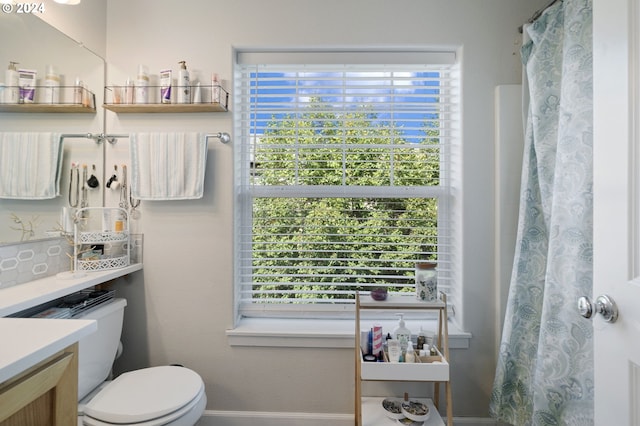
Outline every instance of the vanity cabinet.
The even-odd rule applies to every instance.
[[[78,342],[74,344],[44,360],[15,377],[0,384],[0,426],[77,426],[78,365]]]
[[[446,295],[441,293],[439,301],[429,302],[419,301],[413,296],[400,296],[390,295],[386,301],[375,301],[367,294],[356,293],[355,358],[355,426],[368,426],[393,424],[394,420],[388,418],[382,405],[383,397],[362,397],[362,382],[369,381],[418,382],[433,383],[433,399],[421,399],[429,408],[430,414],[424,426],[445,426],[438,411],[440,400],[440,384],[444,383],[445,389],[447,425],[453,426],[452,399],[450,380],[450,374]],[[438,317],[437,326],[437,355],[420,357],[417,353],[415,363],[390,363],[385,353],[385,362],[365,362],[361,346],[361,337],[362,323],[361,314],[362,310],[403,312],[414,311],[435,311]]]

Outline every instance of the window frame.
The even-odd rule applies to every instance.
[[[234,180],[236,184],[234,190],[236,206],[234,217],[236,224],[234,234],[234,317],[237,325],[243,317],[243,312],[251,312],[253,316],[272,318],[311,319],[326,319],[328,314],[333,318],[353,318],[353,304],[334,305],[329,309],[321,305],[309,305],[255,304],[250,307],[241,307],[240,287],[242,286],[240,272],[248,260],[242,258],[239,253],[251,245],[251,241],[243,240],[238,229],[238,223],[252,223],[252,209],[247,207],[252,205],[252,195],[238,188],[238,182],[246,177],[241,174],[248,172],[238,164],[247,158],[243,156],[242,149],[235,149],[235,163]],[[388,58],[384,63],[404,63],[410,58],[421,63],[431,61],[451,63],[451,75],[457,76],[456,84],[460,85],[459,66],[456,57],[456,52],[432,50],[377,50],[373,49],[353,50],[333,50],[313,49],[306,51],[283,49],[273,50],[265,49],[255,50],[236,50],[234,67],[243,62],[276,63],[295,64],[297,60],[305,59],[309,63],[322,63],[322,61],[350,60],[359,63],[366,63],[375,57],[377,62],[381,56]],[[460,212],[452,212],[453,183],[460,180],[449,175],[447,188],[434,188],[434,196],[439,197],[438,222],[444,217],[460,216]],[[458,151],[460,140],[459,130],[461,101],[458,87],[458,93],[452,94],[456,99],[456,119],[457,126],[448,129],[450,142],[448,156],[450,156],[449,163],[459,162]],[[461,293],[459,280],[457,280],[459,265],[453,263],[461,248],[454,243],[446,259],[452,265],[449,279],[451,280],[450,299],[460,308],[461,302],[456,296]],[[234,120],[236,139],[241,144],[250,143],[249,137],[238,124],[243,118],[237,116]],[[241,86],[235,78],[234,94],[240,94],[247,89]],[[237,99],[234,95],[234,114],[245,114],[238,106]],[[445,237],[453,239],[457,233],[450,229]],[[451,303],[450,314],[456,312]],[[454,228],[456,220],[451,220],[451,227]],[[234,76],[239,71],[234,68]],[[449,174],[455,173],[452,169]]]

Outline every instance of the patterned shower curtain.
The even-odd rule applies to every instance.
[[[538,20],[527,28],[530,41],[521,49],[529,87],[529,104],[526,131],[517,244],[495,380],[491,397],[490,414],[497,419],[515,425],[593,425],[593,357],[592,324],[580,316],[577,309],[577,299],[592,292],[592,19],[591,0],[563,0],[548,8]]]

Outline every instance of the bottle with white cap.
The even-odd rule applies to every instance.
[[[189,73],[186,66],[186,61],[179,61],[180,67],[178,75],[178,103],[182,104],[186,104],[191,103],[191,95],[190,78]]]

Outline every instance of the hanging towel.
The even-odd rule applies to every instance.
[[[60,181],[62,162],[62,142],[59,134],[45,132],[41,133],[29,132],[2,132],[0,136],[0,198],[33,200],[54,198],[60,194]]]
[[[190,132],[188,133],[139,133],[130,135],[131,175],[131,193],[133,198],[143,200],[181,200],[202,198],[203,194],[207,151],[207,142],[205,134]]]

